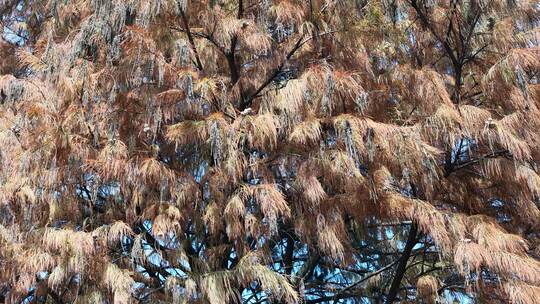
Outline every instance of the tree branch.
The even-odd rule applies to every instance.
[[[366,281],[366,280],[383,272],[391,268],[399,262],[400,262],[400,259],[398,259],[393,262],[381,268],[376,271],[372,272],[368,274],[363,277],[358,281],[343,289],[340,293],[350,290],[362,283]]]
[[[190,30],[189,23],[186,15],[183,9],[181,7],[180,10],[180,15],[182,19],[188,39],[190,45],[195,57],[197,68],[201,71],[203,70],[203,66],[198,53],[196,46],[194,42],[193,36]]]
[[[303,35],[299,38],[292,48],[287,54],[284,59],[278,66],[262,84],[258,87],[254,93],[244,100],[240,107],[241,111],[245,109],[250,106],[252,102],[274,79],[282,70],[285,65],[288,61],[304,44],[317,37],[319,37],[337,32],[339,32],[337,30],[325,32],[317,35],[314,35],[305,39]]]
[[[304,263],[293,281],[294,285],[298,285],[302,279],[309,277],[311,273],[312,273],[320,258],[320,256],[315,252],[314,251],[305,263]]]
[[[426,14],[422,11],[418,5],[417,0],[411,0],[410,3],[412,7],[413,7],[420,18],[421,21],[429,30],[442,45],[454,65],[454,66],[460,63],[458,59],[454,53],[451,47],[448,43],[447,40],[443,40],[433,27],[434,26],[430,23],[429,19]]]
[[[492,158],[500,157],[501,156],[507,156],[509,155],[509,151],[505,149],[506,150],[500,150],[489,153],[478,158],[469,160],[464,162],[454,164],[449,168],[445,174],[445,178],[451,175],[452,173],[457,171],[457,170],[465,168],[472,165],[476,164],[485,159]]]
[[[407,241],[405,247],[401,256],[389,291],[385,303],[388,304],[393,303],[396,299],[399,289],[402,280],[406,271],[406,267],[413,248],[417,242],[417,236],[418,228],[417,224],[413,222],[410,229]]]

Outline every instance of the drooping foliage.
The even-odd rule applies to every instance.
[[[484,301],[491,303],[536,303],[540,295],[540,86],[539,1],[513,0],[325,0],[175,0],[5,0],[0,5],[0,299],[8,303],[334,303]]]

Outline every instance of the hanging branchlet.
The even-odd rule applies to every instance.
[[[141,65],[137,66],[132,76],[131,77],[130,82],[131,86],[135,87],[135,88],[139,87],[143,84],[144,80],[144,75],[142,69]]]
[[[120,57],[121,53],[120,40],[120,35],[116,35],[113,39],[113,40],[110,46],[110,49],[107,55],[108,63],[110,64],[115,61],[117,61]]]
[[[222,158],[222,152],[223,140],[219,126],[217,121],[215,121],[211,123],[209,134],[210,136],[210,140],[211,148],[213,159],[215,166],[219,166],[221,162]]]
[[[518,65],[516,65],[515,70],[515,74],[516,78],[515,80],[525,99],[529,99],[529,92],[525,74],[522,68]]]
[[[184,81],[184,88],[186,92],[186,96],[189,103],[190,102],[194,101],[195,96],[194,91],[193,83],[193,79],[192,75],[188,73],[185,78]]]
[[[322,107],[324,112],[331,114],[333,106],[333,101],[334,85],[334,81],[333,76],[330,72],[326,75],[325,82],[325,90],[324,90],[321,102]]]
[[[359,112],[363,114],[368,105],[368,93],[366,92],[361,92],[354,100],[355,103]]]
[[[188,42],[182,39],[178,39],[180,40],[177,40],[175,45],[176,61],[178,65],[182,67],[187,66],[190,62],[190,51],[189,47]]]

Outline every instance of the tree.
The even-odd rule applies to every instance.
[[[540,175],[539,1],[381,0],[301,1],[297,0],[141,1],[102,0],[82,1],[9,0],[0,2],[2,38],[0,45],[0,165],[0,298],[7,303],[375,303],[483,300],[490,303],[535,303],[540,296]]]

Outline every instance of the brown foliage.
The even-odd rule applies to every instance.
[[[232,303],[245,300],[244,289],[284,303],[298,303],[302,297],[316,264],[349,271],[358,266],[359,238],[372,239],[368,226],[401,223],[417,225],[424,248],[435,252],[419,268],[400,253],[402,240],[383,242],[403,262],[420,299],[430,303],[457,284],[443,284],[446,277],[459,276],[458,287],[517,303],[532,303],[540,297],[539,223],[540,105],[537,1],[318,1],[277,0],[271,1],[29,1],[17,8],[9,1],[0,1],[2,34],[18,31],[23,37],[0,39],[0,268],[0,296],[10,303],[20,302],[33,292],[59,302],[101,303],[160,302]],[[370,297],[370,288],[388,267],[350,285],[325,287],[337,296]],[[428,275],[423,266],[432,263],[440,278]],[[274,253],[282,240],[293,253]],[[271,267],[284,264],[282,272]]]

